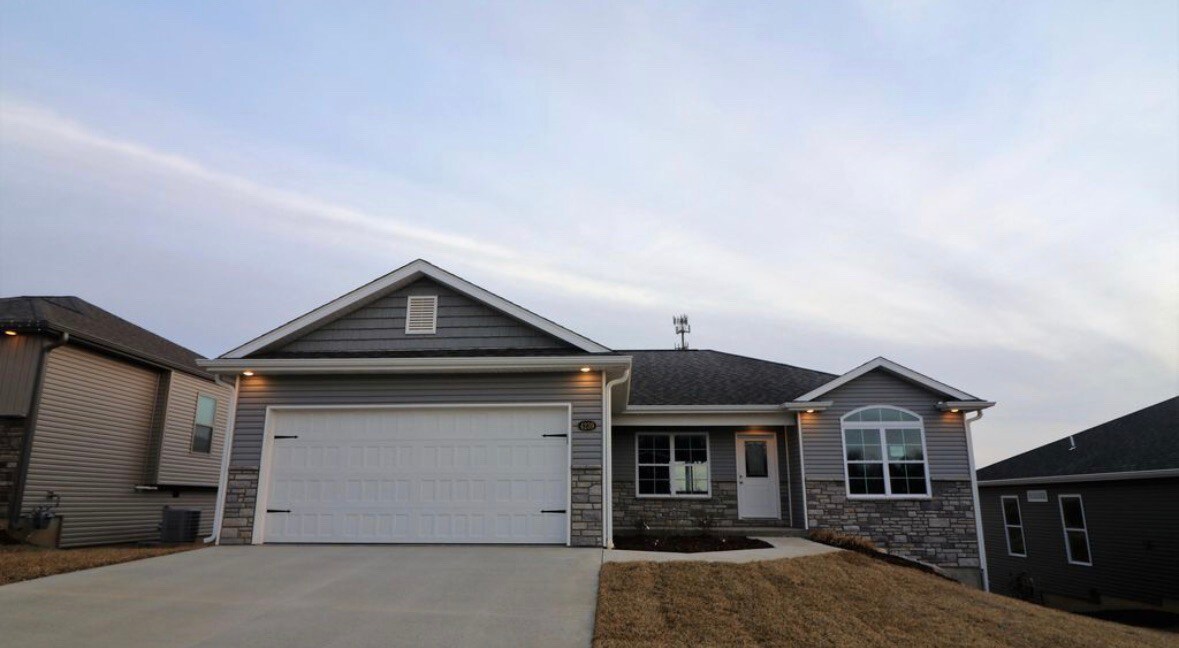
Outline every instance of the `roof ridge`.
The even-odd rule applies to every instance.
[[[742,359],[751,360],[799,370],[828,375],[837,378],[840,374],[809,368],[778,361],[713,349],[620,349],[615,351],[619,353],[640,352],[658,352],[675,353],[687,351],[690,352],[703,352],[714,353]]]

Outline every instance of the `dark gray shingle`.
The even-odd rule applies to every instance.
[[[789,401],[835,378],[833,374],[711,350],[634,350],[616,352],[634,357],[630,401],[630,405],[715,405],[778,404]]]

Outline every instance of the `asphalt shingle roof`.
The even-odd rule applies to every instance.
[[[834,379],[837,375],[774,362],[710,350],[633,350],[616,352],[633,357],[630,405],[713,405],[782,404]]]
[[[24,296],[20,297],[0,298],[0,327],[51,330],[67,332],[72,336],[187,372],[211,378],[209,374],[195,364],[198,354],[100,308],[80,298],[72,296]]]
[[[1075,434],[1071,435],[1076,448],[1071,450],[1069,436],[978,470],[977,476],[980,481],[1048,476],[1075,475],[1153,470],[1179,468],[1179,396]]]

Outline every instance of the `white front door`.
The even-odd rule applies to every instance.
[[[738,516],[743,519],[752,518],[780,518],[780,498],[778,468],[777,439],[773,434],[736,434],[736,442],[738,495]]]
[[[269,543],[566,543],[568,523],[567,506],[569,406],[539,406],[485,406],[332,408],[271,410],[268,459],[263,468],[263,531],[255,537]]]

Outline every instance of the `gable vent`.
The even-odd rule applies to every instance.
[[[416,295],[408,297],[405,334],[436,334],[437,312],[437,296]]]

